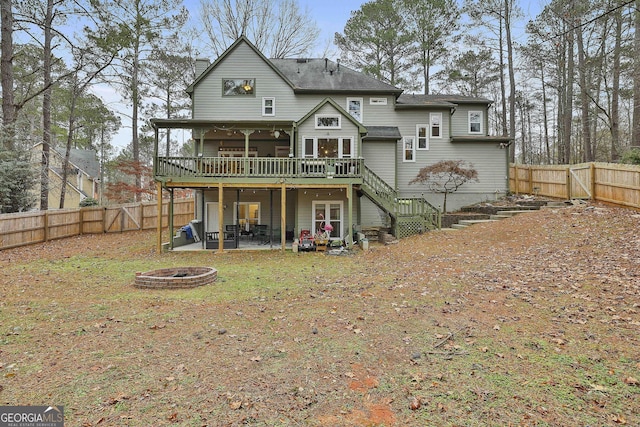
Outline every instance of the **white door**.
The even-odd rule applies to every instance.
[[[205,232],[219,232],[219,215],[218,206],[219,206],[218,202],[206,202],[206,215]]]

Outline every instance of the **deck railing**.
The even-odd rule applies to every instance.
[[[191,178],[209,177],[216,178],[267,178],[272,177],[281,178],[285,177],[342,178],[362,177],[363,159],[313,158],[283,158],[261,157],[157,157],[155,172],[156,177]]]

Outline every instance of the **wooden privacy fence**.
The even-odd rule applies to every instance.
[[[510,165],[510,191],[517,194],[521,193],[568,199],[590,199],[629,207],[640,208],[640,166],[605,163],[584,163],[586,164],[549,166],[531,165]]]
[[[0,250],[83,234],[110,233],[153,229],[157,229],[158,211],[157,201],[150,202],[104,207],[93,207],[8,214],[0,214]],[[173,215],[175,228],[188,224],[194,217],[194,199],[180,199],[174,201],[174,208]],[[162,227],[168,226],[168,201],[163,201],[162,210]]]

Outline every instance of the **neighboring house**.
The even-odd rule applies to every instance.
[[[421,168],[441,160],[468,160],[479,171],[479,183],[468,183],[447,200],[452,208],[506,194],[508,187],[508,145],[511,138],[488,136],[488,114],[491,100],[457,96],[403,94],[402,90],[326,59],[266,59],[246,38],[241,37],[213,63],[197,60],[197,79],[187,88],[192,100],[192,119],[151,119],[157,135],[164,129],[193,129],[194,157],[166,157],[158,145],[161,138],[156,137],[154,175],[159,187],[171,192],[179,187],[196,189],[196,211],[210,237],[219,239],[221,230],[233,232],[237,225],[244,234],[266,228],[275,232],[284,249],[285,239],[299,236],[301,230],[317,231],[325,222],[333,225],[330,238],[352,240],[354,230],[369,227],[389,227],[395,236],[403,237],[437,227],[442,195],[429,193],[425,186],[409,184]],[[235,242],[221,242],[218,248],[238,245],[236,236]]]
[[[100,182],[100,167],[95,150],[84,150],[72,148],[70,152],[69,167],[67,175],[67,183],[65,191],[65,199],[64,208],[77,208],[82,200],[89,197],[99,200]],[[53,148],[50,150],[49,167],[49,198],[48,203],[51,210],[59,207],[63,175],[63,166],[65,153],[63,149]],[[33,161],[38,169],[42,154],[42,142],[31,148]],[[37,207],[39,207],[39,195],[40,188],[38,185]]]

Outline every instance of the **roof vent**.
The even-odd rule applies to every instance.
[[[338,58],[336,59],[337,65],[337,69],[339,72],[340,66],[340,58]]]
[[[297,61],[297,63],[307,63],[308,61],[308,59],[304,58],[298,58]]]

